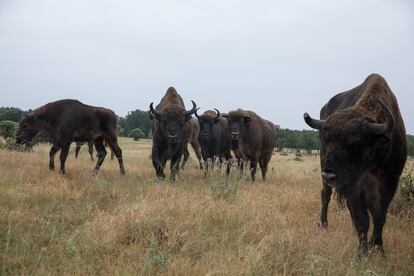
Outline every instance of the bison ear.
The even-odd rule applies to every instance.
[[[244,118],[244,123],[247,124],[249,124],[251,121],[251,117],[249,116],[244,116],[243,120]]]

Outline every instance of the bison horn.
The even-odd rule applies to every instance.
[[[314,119],[307,113],[304,114],[304,119],[307,125],[314,129],[316,129],[321,130],[323,127],[326,121],[327,120],[320,120]]]
[[[153,114],[157,117],[161,117],[162,116],[162,112],[158,111],[156,111],[153,107],[153,103],[151,103],[150,106],[150,110],[152,113]]]
[[[195,113],[196,118],[200,119],[200,117],[197,112],[200,108],[198,108],[196,109],[194,115]]]
[[[378,135],[380,135],[388,133],[393,129],[395,122],[394,116],[392,114],[388,107],[381,100],[380,103],[384,110],[386,115],[386,122],[384,123],[368,123],[367,127],[371,133]]]
[[[185,115],[191,115],[195,113],[196,112],[196,108],[197,108],[196,104],[192,99],[191,101],[193,105],[193,108],[190,110],[185,112]]]
[[[219,110],[218,109],[214,109],[217,113],[215,120],[216,119],[217,120],[220,116],[221,114]]]

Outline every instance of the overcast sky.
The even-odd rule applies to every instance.
[[[249,1],[233,0],[153,0],[149,1],[121,0],[0,0],[0,106],[15,106],[25,109],[38,107],[48,102],[64,98],[76,98],[88,104],[109,107],[123,117],[128,111],[138,109],[147,110],[150,102],[158,103],[169,86],[174,86],[183,97],[187,107],[191,106],[190,100],[194,99],[202,110],[217,108],[225,112],[239,107],[251,110],[283,127],[302,129],[306,128],[301,115],[306,111],[317,117],[320,109],[332,96],[360,84],[370,73],[376,72],[384,76],[398,99],[408,132],[414,133],[414,4],[409,0],[354,0],[334,1],[282,0],[278,1],[262,0]]]

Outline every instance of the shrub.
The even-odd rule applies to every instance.
[[[145,138],[145,135],[141,129],[138,128],[134,128],[136,129],[131,130],[129,134],[129,137],[131,137],[136,141],[140,139],[141,138]]]
[[[6,149],[12,151],[28,151],[32,149],[24,146],[16,144],[16,140],[10,137],[9,137],[4,140],[6,141],[0,140],[0,149]]]
[[[17,123],[16,122],[5,120],[7,121],[1,121],[0,124],[0,136],[4,137],[5,139],[10,138],[14,138],[17,127]]]
[[[396,215],[401,216],[410,216],[408,217],[414,216],[414,177],[413,173],[414,165],[410,169],[406,169],[401,178],[399,187],[396,195],[391,205],[390,212]]]

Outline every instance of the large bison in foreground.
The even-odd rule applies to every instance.
[[[250,166],[252,181],[254,181],[258,162],[261,169],[263,182],[265,181],[269,163],[271,159],[275,146],[276,134],[275,127],[273,123],[262,118],[252,111],[239,109],[234,111],[229,112],[226,116],[228,119],[232,140],[232,148],[239,156],[247,161],[250,161]],[[243,169],[244,163],[240,164],[240,168]]]
[[[153,165],[156,171],[156,176],[160,178],[165,178],[164,170],[167,160],[171,160],[171,179],[174,181],[178,172],[181,159],[184,153],[184,158],[183,166],[188,157],[188,143],[191,143],[196,153],[197,157],[201,160],[200,148],[197,140],[199,128],[197,122],[192,116],[196,109],[196,104],[192,101],[193,106],[191,110],[186,111],[182,98],[173,87],[169,87],[166,93],[154,110],[153,103],[150,104],[150,116],[154,118],[152,127],[153,135],[152,157]]]
[[[215,162],[213,161],[218,158],[221,164],[224,158],[227,162],[227,167],[226,171],[227,175],[230,173],[231,161],[232,158],[231,153],[231,136],[229,127],[227,119],[221,116],[220,112],[216,108],[215,111],[209,110],[200,115],[199,116],[196,110],[195,115],[197,117],[200,128],[200,132],[198,137],[201,147],[201,152],[204,160]],[[208,172],[209,166],[212,165],[209,161],[206,168],[206,172]]]
[[[122,156],[122,152],[118,144],[116,135],[117,121],[114,112],[108,109],[86,105],[76,100],[61,100],[55,102],[49,103],[31,112],[24,115],[19,123],[18,129],[16,133],[16,143],[21,144],[32,145],[37,142],[48,142],[52,143],[52,147],[50,151],[50,156],[49,169],[54,170],[54,155],[60,150],[61,173],[65,174],[65,162],[72,142],[84,142],[93,141],[98,154],[98,159],[94,171],[95,174],[99,169],[105,159],[106,153],[104,142],[106,142],[115,154],[118,160],[121,174],[125,174],[125,171]]]
[[[328,223],[327,216],[328,207],[333,187],[336,191],[339,199],[346,202],[359,238],[359,254],[367,254],[368,246],[373,246],[383,252],[383,245],[382,234],[389,205],[395,194],[407,157],[407,151],[405,129],[396,99],[386,81],[379,75],[373,73],[362,84],[351,90],[336,95],[321,109],[320,120],[313,119],[306,112],[303,119],[310,127],[320,130],[321,154],[321,173],[323,186],[321,194],[322,206],[320,221],[322,226],[326,227]],[[371,238],[368,245],[369,215],[368,210],[371,215],[374,226]]]

